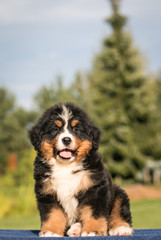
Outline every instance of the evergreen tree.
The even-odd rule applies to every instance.
[[[153,157],[151,153],[146,152],[149,147],[146,143],[146,138],[155,136],[155,132],[150,131],[152,135],[148,135],[149,131],[147,131],[151,125],[155,111],[155,101],[153,93],[150,92],[150,83],[143,73],[143,61],[139,53],[138,49],[133,46],[132,38],[125,28],[128,19],[120,13],[120,0],[110,0],[113,12],[111,17],[105,21],[112,27],[112,34],[104,39],[102,51],[94,58],[93,68],[88,78],[90,95],[94,108],[95,121],[102,128],[102,138],[100,151],[103,155],[104,159],[108,166],[108,168],[113,176],[120,175],[125,178],[134,177],[138,169],[142,168],[145,162],[149,157]]]
[[[49,86],[43,86],[36,94],[34,99],[39,112],[43,112],[48,108],[56,104],[61,102],[62,103],[73,101],[74,101],[73,92],[71,91],[73,91],[71,86],[65,87],[67,86],[64,86],[62,77],[60,76],[58,76],[55,83],[52,82]]]
[[[35,98],[35,102],[39,112],[43,112],[48,108],[55,104],[60,103],[72,102],[87,110],[91,109],[87,107],[90,106],[90,105],[88,93],[88,89],[85,75],[81,74],[83,73],[78,72],[76,75],[75,80],[74,82],[70,84],[66,87],[63,82],[63,78],[59,76],[54,84],[53,82],[48,86],[44,86],[36,93]]]
[[[82,108],[90,114],[88,115],[92,115],[93,111],[92,110],[92,106],[93,106],[91,101],[90,100],[89,91],[89,87],[86,74],[80,73],[82,72],[77,72],[74,83],[72,84],[71,88],[74,99],[74,101],[73,102]]]

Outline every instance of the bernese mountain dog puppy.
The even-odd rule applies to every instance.
[[[39,234],[40,237],[65,236],[90,236],[121,235],[131,235],[133,232],[131,220],[131,216],[128,196],[122,189],[112,183],[110,175],[105,168],[103,164],[101,155],[97,152],[100,138],[100,131],[91,120],[85,111],[70,103],[65,104],[59,104],[52,107],[47,110],[38,121],[36,125],[29,131],[29,137],[37,153],[34,166],[35,190],[38,208],[40,212],[41,224],[41,230]]]

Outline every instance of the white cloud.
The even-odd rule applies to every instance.
[[[88,69],[91,65],[91,59],[100,44],[102,36],[107,33],[107,24],[103,23],[104,19],[108,17],[111,13],[111,8],[108,0],[0,0],[0,83],[11,89],[16,94],[18,102],[28,108],[32,107],[31,100],[34,93],[38,90],[40,86],[45,85],[54,80],[57,73],[61,73],[66,83],[71,81],[74,77],[75,72],[80,69]],[[146,49],[146,53],[149,54],[152,60],[152,67],[156,70],[156,66],[160,65],[159,57],[161,56],[159,49],[160,31],[159,24],[161,21],[160,8],[161,4],[161,0],[137,0],[133,1],[125,0],[121,0],[121,10],[128,18],[131,31],[142,49]]]
[[[160,18],[161,1],[159,0],[134,0],[136,1],[132,4],[131,5],[131,1],[127,0],[123,0],[122,3],[121,8],[123,11],[123,13],[131,18],[136,17],[140,19],[138,20],[142,20],[141,21],[149,19],[152,23],[152,21],[151,17],[153,16],[154,18],[153,20],[155,21],[156,16]]]
[[[22,13],[22,11],[25,7],[27,3],[27,1],[25,0],[1,0],[0,5],[0,23],[8,23],[13,21],[19,18],[17,17],[20,16]]]
[[[49,0],[10,0],[0,0],[0,24],[23,23],[47,22],[60,21],[68,21],[83,20],[81,21],[87,20],[91,20],[103,18],[107,15],[108,10],[106,1],[102,0],[101,4],[98,4],[98,0],[76,0],[78,1],[70,0],[61,0],[57,1]],[[101,7],[105,4],[105,8]]]

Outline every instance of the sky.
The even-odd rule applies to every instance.
[[[104,20],[111,15],[111,8],[108,0],[0,0],[0,87],[5,87],[14,94],[17,100],[17,104],[29,110],[33,107],[33,96],[39,91],[42,86],[50,86],[51,82],[54,82],[58,75],[62,75],[64,82],[67,86],[74,80],[75,74],[79,71],[88,71],[91,67],[94,56],[100,51],[103,38],[110,34],[110,29]],[[121,0],[121,13],[128,17],[128,21],[127,28],[133,37],[135,46],[139,48],[141,53],[145,56],[148,72],[156,73],[161,67],[161,0]]]

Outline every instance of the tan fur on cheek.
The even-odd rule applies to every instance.
[[[49,215],[49,217],[47,221],[43,222],[42,223],[41,231],[40,236],[42,232],[43,233],[44,233],[49,231],[55,234],[57,234],[61,236],[64,236],[65,228],[66,230],[67,221],[67,217],[65,213],[60,209],[53,208]]]
[[[45,158],[45,159],[49,160],[54,157],[53,149],[55,144],[56,146],[57,140],[57,138],[56,138],[52,141],[45,140],[42,144],[41,147],[41,151],[43,155]]]
[[[53,156],[53,148],[51,142],[45,141],[42,143],[41,150],[41,151],[43,155],[46,159],[51,159]]]
[[[92,147],[92,143],[88,140],[82,140],[84,141],[78,140],[75,142],[77,143],[79,147],[78,146],[77,152],[76,161],[79,162],[84,159],[87,154],[88,154]]]
[[[107,222],[105,218],[103,217],[97,218],[97,219],[93,217],[91,208],[89,206],[85,206],[84,208],[80,210],[80,219],[82,223],[82,232],[88,232],[86,233],[96,232],[96,235],[100,235],[103,236],[107,235]]]

